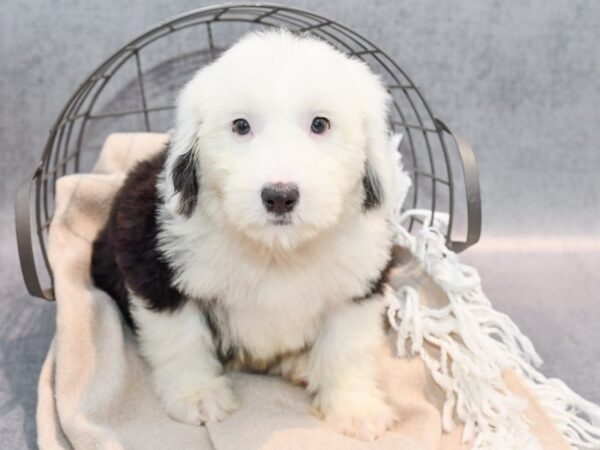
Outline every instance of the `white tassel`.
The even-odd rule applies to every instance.
[[[456,255],[446,248],[444,235],[439,231],[447,222],[447,215],[436,213],[432,227],[423,228],[415,237],[400,225],[406,219],[415,216],[431,221],[431,212],[422,210],[413,210],[401,213],[401,202],[392,215],[398,244],[409,249],[448,297],[448,305],[438,309],[433,309],[421,304],[418,292],[413,287],[405,286],[394,292],[390,289],[387,296],[389,322],[397,333],[397,356],[419,355],[446,397],[442,412],[442,422],[445,432],[453,428],[453,414],[464,424],[463,442],[473,442],[473,449],[532,450],[541,448],[531,433],[523,413],[527,403],[507,390],[501,376],[505,369],[512,369],[519,373],[564,437],[575,448],[600,449],[600,408],[577,395],[559,380],[546,378],[535,369],[542,361],[529,340],[507,315],[495,311],[482,290],[479,275],[474,268],[460,264]],[[425,343],[433,345],[440,355],[430,353]]]

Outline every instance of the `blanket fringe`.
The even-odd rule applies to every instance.
[[[449,431],[454,427],[454,417],[464,423],[463,442],[472,442],[475,450],[503,449],[536,450],[542,448],[530,431],[524,412],[527,403],[510,392],[501,377],[504,370],[511,369],[520,374],[545,411],[571,446],[582,449],[600,449],[600,407],[585,400],[571,390],[561,380],[545,378],[536,368],[542,363],[531,342],[508,316],[495,310],[481,288],[481,281],[476,270],[459,262],[456,254],[447,249],[444,236],[440,231],[447,222],[447,215],[436,213],[431,221],[431,211],[419,210],[401,211],[399,206],[394,212],[397,243],[409,249],[448,297],[448,305],[437,309],[421,304],[418,292],[410,286],[405,286],[394,292],[390,286],[387,297],[389,322],[397,333],[397,352],[399,356],[414,355],[420,356],[436,382],[445,393],[442,420],[444,430]],[[417,217],[432,222],[432,226],[422,228],[416,236],[411,235],[400,224],[410,217]]]

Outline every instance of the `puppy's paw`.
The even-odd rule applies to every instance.
[[[385,406],[381,411],[373,413],[365,414],[360,413],[356,414],[344,414],[326,417],[327,423],[339,432],[345,435],[366,441],[374,441],[383,435],[392,425],[394,421],[393,415],[389,407]]]
[[[395,416],[391,407],[378,397],[366,396],[357,397],[350,395],[345,402],[344,397],[340,397],[333,402],[326,406],[325,404],[319,406],[319,410],[325,421],[333,428],[344,435],[365,441],[374,441],[383,435],[393,424],[395,420]]]
[[[178,389],[178,393],[169,398],[165,398],[165,404],[167,412],[173,419],[182,422],[196,425],[200,425],[209,422],[215,422],[222,421],[231,413],[239,408],[239,402],[231,387],[227,378],[222,376],[205,382],[196,386],[182,386]]]

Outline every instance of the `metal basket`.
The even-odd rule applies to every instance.
[[[383,78],[394,100],[389,120],[394,130],[405,134],[400,146],[405,166],[412,176],[413,186],[405,204],[405,208],[423,208],[430,211],[449,213],[450,221],[446,230],[448,246],[459,252],[478,241],[481,227],[481,209],[478,178],[473,152],[467,143],[451,133],[446,125],[434,116],[420,91],[399,66],[377,46],[344,25],[316,14],[287,6],[268,4],[228,4],[190,11],[154,27],[120,49],[99,66],[78,88],[64,107],[51,130],[40,161],[32,177],[18,189],[16,201],[16,228],[20,261],[25,283],[30,294],[49,300],[53,299],[52,276],[46,249],[48,230],[53,215],[56,179],[62,175],[90,170],[99,153],[103,139],[113,131],[165,131],[171,127],[176,92],[198,68],[212,60],[245,32],[262,27],[284,27],[297,32],[305,32],[325,40],[351,56],[362,59]],[[412,219],[409,226],[412,231],[423,224]],[[459,240],[460,228],[457,224],[462,221],[462,235]]]

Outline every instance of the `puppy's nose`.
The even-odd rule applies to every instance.
[[[270,183],[264,186],[261,192],[262,201],[267,211],[279,215],[292,211],[299,199],[299,193],[298,186],[294,183],[286,183],[278,182],[276,183]]]

